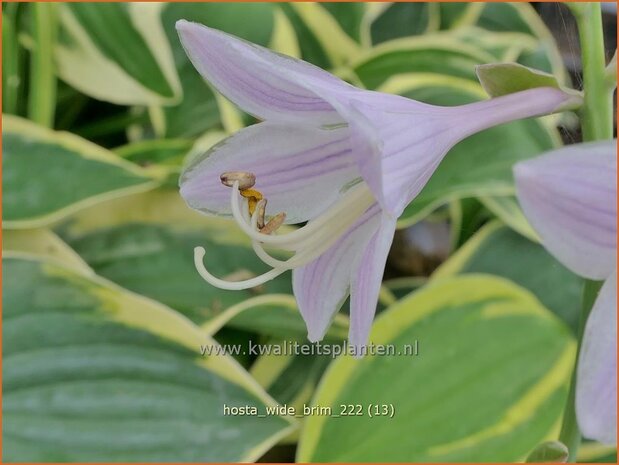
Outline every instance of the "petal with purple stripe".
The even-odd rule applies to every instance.
[[[599,143],[579,144],[563,148],[534,159],[517,164],[514,169],[518,199],[527,217],[540,236],[545,247],[560,261],[575,273],[591,279],[606,279],[616,266],[617,189],[616,180],[617,167],[615,140]]]
[[[196,23],[181,20],[176,23],[177,30],[186,53],[200,74],[220,92],[247,112],[261,119],[277,121],[310,121],[320,124],[335,124],[343,122],[341,118],[331,105],[309,88],[314,85],[334,90],[344,90],[353,88],[329,73],[308,63],[277,53],[222,32]]]
[[[351,296],[349,341],[351,346],[355,346],[357,354],[363,354],[360,350],[367,342],[376,310],[382,279],[389,250],[392,243],[396,225],[396,219],[384,213],[381,217],[380,225],[366,246],[360,261],[353,275],[351,286]]]
[[[349,294],[352,277],[364,251],[366,246],[380,226],[381,213],[378,205],[374,203],[342,237],[322,255],[304,267],[298,268],[293,271],[293,289],[301,314],[305,321],[308,329],[308,339],[313,342],[321,340],[335,315]]]
[[[582,432],[585,437],[607,444],[616,445],[617,420],[617,306],[616,271],[605,282],[595,303],[586,325],[578,366],[576,390],[576,407],[578,422]]]
[[[230,214],[230,188],[223,186],[220,181],[220,174],[229,171],[248,171],[256,176],[255,189],[259,190],[268,200],[267,210],[272,214],[282,211],[286,213],[288,223],[299,223],[315,217],[338,199],[344,186],[360,176],[351,153],[347,128],[323,129],[287,124],[264,122],[246,128],[216,145],[204,154],[192,160],[181,175],[180,187],[181,195],[191,207],[204,212],[226,215]]]

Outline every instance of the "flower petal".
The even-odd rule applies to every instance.
[[[311,84],[332,89],[348,89],[353,88],[329,73],[308,63],[277,53],[214,29],[196,23],[180,20],[176,24],[181,41],[188,56],[200,74],[220,92],[247,112],[261,119],[268,119],[276,121],[309,120],[322,124],[342,123],[341,117],[334,111],[333,107],[301,83]]]
[[[358,266],[353,275],[351,287],[351,294],[349,343],[356,348],[356,354],[363,353],[359,351],[367,342],[376,310],[378,298],[387,258],[393,239],[396,223],[396,219],[383,213],[380,226],[366,246]]]
[[[313,342],[321,340],[330,324],[332,319],[348,296],[352,275],[365,247],[379,227],[381,215],[377,204],[373,204],[359,219],[337,242],[318,258],[304,267],[298,268],[293,271],[293,289],[301,314],[305,321],[308,329],[308,339]]]
[[[517,164],[514,169],[518,199],[527,217],[540,236],[545,247],[560,261],[575,273],[591,279],[606,279],[616,266],[617,191],[616,178],[617,167],[615,140],[600,143],[580,144],[566,147],[534,159]]]
[[[230,188],[221,184],[220,175],[227,171],[248,171],[256,175],[255,189],[259,190],[268,200],[267,208],[270,213],[286,212],[288,223],[298,223],[312,219],[337,200],[344,185],[360,177],[350,149],[348,128],[323,129],[285,124],[264,122],[246,128],[213,147],[203,155],[192,160],[181,175],[181,195],[191,207],[207,213],[230,214]]]
[[[419,194],[449,149],[461,140],[479,131],[513,120],[550,113],[558,108],[572,97],[559,90],[551,88],[537,88],[481,102],[455,107],[441,107],[426,104],[398,96],[371,92],[341,94],[314,89],[333,104],[350,125],[353,151],[362,175],[383,208],[398,217],[409,202]]]
[[[576,393],[576,406],[578,422],[584,437],[608,444],[616,444],[617,422],[617,306],[616,270],[605,282],[595,303],[586,325],[578,366]]]

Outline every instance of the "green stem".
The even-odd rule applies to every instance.
[[[56,37],[56,4],[52,3],[31,3],[32,31],[34,42],[31,54],[31,66],[28,108],[28,114],[30,119],[44,126],[53,127],[55,113],[56,91],[56,79],[53,64],[53,50]]]
[[[613,135],[613,107],[612,100],[609,96],[602,25],[601,8],[599,3],[566,3],[571,9],[577,21],[581,48],[584,88],[584,102],[580,112],[581,125],[584,141],[612,139]],[[578,346],[576,360],[570,383],[570,389],[564,414],[559,440],[568,447],[569,454],[568,462],[575,462],[581,439],[581,434],[577,423],[575,407],[578,357],[587,320],[602,284],[601,282],[586,280],[583,287],[583,296],[577,336]]]
[[[17,9],[19,5],[10,3],[2,13],[2,38],[3,46],[2,61],[3,97],[2,101],[3,113],[17,114],[18,98],[21,83],[21,79],[19,67],[20,57],[20,49],[17,37]]]
[[[559,438],[562,443],[567,446],[569,453],[568,462],[575,462],[577,453],[581,440],[581,436],[576,417],[575,406],[575,394],[578,358],[582,339],[587,319],[601,287],[602,283],[598,281],[585,280],[583,288],[581,312],[579,320],[577,336],[578,344],[578,352],[576,355],[576,360],[570,383],[570,387]]]
[[[581,48],[584,89],[584,102],[581,112],[581,123],[584,141],[612,139],[613,135],[613,106],[605,82],[605,53],[602,24],[601,7],[599,2],[587,3],[573,3],[567,2],[577,21]]]

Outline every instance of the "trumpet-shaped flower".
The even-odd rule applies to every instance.
[[[616,443],[616,379],[617,375],[616,290],[617,174],[616,141],[569,146],[531,160],[517,164],[514,169],[519,201],[526,215],[539,234],[544,246],[560,261],[575,273],[592,280],[605,280],[586,324],[578,365],[576,388],[576,411],[580,428],[586,437],[606,443]]]
[[[465,137],[492,126],[516,119],[550,113],[570,103],[571,97],[554,88],[538,88],[482,102],[456,107],[437,107],[398,96],[359,89],[308,63],[279,54],[213,29],[185,21],[178,21],[177,27],[183,45],[194,66],[216,89],[244,110],[263,121],[240,131],[190,162],[181,176],[181,194],[191,207],[209,214],[232,215],[252,240],[255,253],[273,269],[263,275],[241,282],[225,282],[211,275],[203,264],[204,249],[196,247],[195,256],[197,269],[206,281],[226,289],[239,289],[255,286],[291,269],[293,273],[293,289],[311,341],[321,340],[335,314],[350,292],[351,300],[350,345],[357,348],[366,342],[375,310],[384,267],[398,217],[409,202],[419,193],[450,148]],[[292,224],[308,222],[305,226],[286,234],[272,234],[284,220]],[[287,260],[275,259],[267,250],[270,246],[293,253]]]

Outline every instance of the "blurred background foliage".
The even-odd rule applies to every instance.
[[[373,341],[403,345],[417,340],[423,351],[419,357],[369,357],[357,360],[310,356],[200,355],[201,345],[305,342],[305,329],[292,296],[289,274],[252,290],[233,292],[212,288],[200,279],[193,266],[193,246],[205,245],[213,273],[241,279],[264,270],[244,236],[226,219],[204,217],[188,209],[177,192],[177,178],[185,160],[254,121],[212,90],[188,61],[173,27],[178,18],[196,21],[315,64],[356,85],[440,105],[456,105],[487,98],[475,76],[475,65],[510,60],[554,74],[562,84],[579,84],[578,44],[570,14],[560,4],[458,3],[3,3],[3,350],[3,461],[294,461],[521,461],[539,442],[556,437],[574,354],[574,337],[581,281],[544,251],[515,201],[511,165],[580,136],[571,115],[514,122],[482,132],[455,146],[421,194],[406,208],[389,257]],[[260,408],[282,402],[299,407],[312,403],[339,411],[339,404],[394,404],[395,418],[346,417],[223,416],[223,404]],[[614,450],[587,442],[580,453],[583,462],[614,460]],[[337,344],[347,338],[346,304],[326,337]],[[617,19],[610,13],[606,18],[613,38]]]

